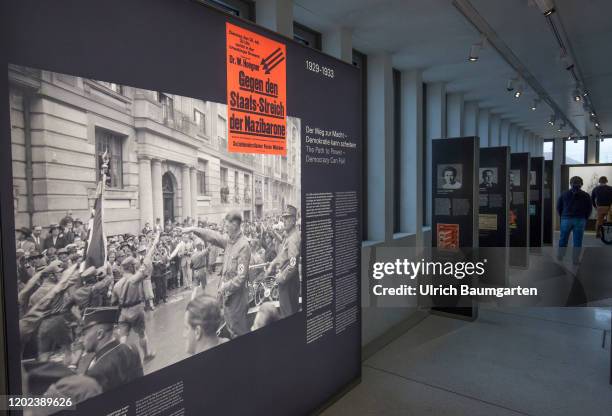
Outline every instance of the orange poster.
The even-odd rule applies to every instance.
[[[459,248],[459,224],[449,224],[437,223],[437,247],[441,249],[455,249]]]
[[[226,23],[227,94],[228,114],[228,151],[232,152],[286,155],[286,45],[280,43],[230,23]]]

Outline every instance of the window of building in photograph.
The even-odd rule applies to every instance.
[[[250,175],[248,174],[244,174],[244,202],[248,204],[251,203],[251,199],[250,182]]]
[[[565,140],[564,163],[567,164],[584,164],[586,159],[586,143],[585,139],[572,139],[568,140]]]
[[[228,174],[228,169],[224,167],[220,167],[220,180],[221,184],[220,191],[220,199],[222,203],[229,203],[229,197]]]
[[[202,196],[204,195],[208,195],[208,185],[207,181],[208,161],[199,161],[198,164],[197,179],[197,183],[198,195]]]
[[[545,140],[543,143],[543,155],[545,160],[553,160],[554,156],[554,140]]]
[[[174,119],[174,102],[173,98],[166,94],[158,91],[158,100],[162,106],[162,117],[165,123],[166,121]]]
[[[296,41],[306,46],[319,50],[321,50],[321,35],[320,33],[298,23],[294,22],[293,32],[294,31],[293,37]]]
[[[103,162],[105,152],[109,160],[109,167],[107,181],[107,186],[114,188],[123,188],[122,155],[122,148],[124,136],[112,132],[101,128],[95,128],[96,164],[97,179],[100,179],[100,172]]]
[[[612,163],[612,137],[608,137],[610,138],[605,138],[598,140],[597,145],[598,163]]]
[[[209,5],[226,13],[243,18],[249,20],[254,21],[254,2],[249,0],[199,0],[201,3]]]
[[[234,202],[238,203],[240,202],[239,187],[239,172],[236,170],[234,173]]]
[[[121,94],[123,93],[122,86],[118,84],[110,82],[100,81],[95,81],[99,84],[102,85],[115,92],[119,94]]]
[[[206,133],[206,118],[204,113],[197,109],[194,109],[194,121],[197,126],[198,126],[198,130],[200,134],[205,135]]]

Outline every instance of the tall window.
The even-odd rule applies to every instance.
[[[222,203],[228,203],[229,201],[229,197],[228,174],[228,169],[224,167],[220,167],[220,180],[221,184],[220,191],[220,198]]]
[[[294,31],[293,37],[296,41],[306,46],[319,50],[321,50],[321,34],[311,29],[296,22],[294,22],[293,32]]]
[[[164,122],[174,118],[174,101],[172,97],[161,92],[158,92],[158,100],[162,106],[162,117]]]
[[[248,174],[244,174],[244,202],[248,204],[249,203],[251,202],[250,180],[250,175]]]
[[[197,109],[194,109],[194,121],[198,128],[200,134],[206,134],[206,121],[205,114]]]
[[[96,128],[95,131],[96,158],[96,164],[97,180],[100,179],[100,172],[103,162],[103,156],[106,152],[109,159],[109,176],[107,179],[107,185],[113,188],[123,188],[122,157],[122,146],[124,137],[104,129]]]
[[[543,155],[545,160],[553,160],[554,156],[554,140],[545,140],[543,143]]]
[[[598,163],[612,163],[612,138],[605,138],[597,141]]]
[[[207,181],[208,161],[199,161],[198,166],[197,177],[197,181],[198,195],[207,195],[208,192],[207,187]]]
[[[568,140],[565,140],[565,153],[565,164],[584,164],[586,159],[586,143],[585,139],[572,139]]]
[[[244,18],[252,21],[254,18],[254,2],[250,0],[198,0],[201,2],[209,5],[229,14]]]
[[[393,68],[393,91],[394,109],[393,113],[394,121],[394,171],[399,173],[401,164],[401,88],[401,72]],[[397,233],[401,231],[401,223],[400,219],[401,213],[401,175],[397,174],[394,177],[394,213],[393,217],[394,227],[394,232]]]

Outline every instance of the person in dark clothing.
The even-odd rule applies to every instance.
[[[592,212],[592,204],[589,194],[581,190],[583,183],[582,178],[575,176],[570,179],[570,184],[571,188],[561,194],[557,201],[557,212],[561,218],[560,227],[559,251],[558,255],[559,261],[563,258],[567,247],[570,233],[573,233],[573,261],[576,265],[579,259],[586,223]]]
[[[605,221],[612,222],[612,186],[607,185],[608,181],[606,176],[601,176],[599,179],[599,185],[592,190],[591,197],[593,206],[596,210],[596,228],[597,238],[601,237],[601,227]]]

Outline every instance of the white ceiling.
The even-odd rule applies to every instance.
[[[542,137],[554,137],[562,134],[546,122],[553,111],[545,104],[541,104],[535,112],[530,109],[535,93],[528,89],[520,100],[516,100],[505,88],[507,80],[515,76],[515,72],[491,45],[486,45],[477,63],[468,63],[467,58],[471,44],[478,42],[481,36],[471,23],[455,8],[450,0],[294,0],[294,20],[323,33],[340,26],[353,29],[353,47],[363,53],[390,52],[395,69],[422,69],[425,82],[446,81],[448,92],[464,92],[466,100],[477,100],[481,108],[486,108]],[[537,7],[527,0],[470,0],[472,5],[533,75],[548,94],[581,132],[594,133],[580,104],[574,103],[571,97],[575,86],[572,79],[559,60],[559,48],[546,20]],[[557,13],[567,33],[571,46],[605,133],[612,133],[612,25],[608,22],[612,17],[612,0],[556,0]]]

